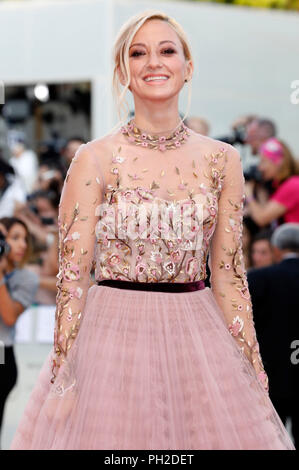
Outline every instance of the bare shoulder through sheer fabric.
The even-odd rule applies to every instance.
[[[242,225],[244,194],[244,180],[240,155],[231,145],[192,132],[186,143],[173,150],[165,152],[151,150],[142,145],[138,146],[131,144],[120,131],[101,139],[96,139],[80,146],[70,166],[63,190],[59,210],[59,225],[60,237],[58,287],[53,359],[52,366],[52,384],[62,363],[66,364],[69,351],[78,333],[90,282],[91,267],[95,267],[95,280],[113,279],[138,282],[188,283],[205,279],[208,254],[211,273],[211,289],[227,323],[229,331],[254,367],[256,373],[267,391],[268,385],[256,338],[251,304],[242,252]],[[57,394],[73,385],[71,368],[69,364],[57,385]],[[175,215],[181,214],[182,206],[191,221],[187,234],[175,220]],[[115,207],[125,207],[126,211],[116,218]],[[153,213],[159,207],[161,218],[153,219]]]

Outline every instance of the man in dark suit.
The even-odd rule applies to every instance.
[[[251,269],[247,275],[253,307],[253,313],[257,337],[260,347],[260,352],[269,381],[269,392],[270,398],[284,425],[288,416],[292,421],[292,432],[297,449],[299,445],[299,321],[299,223],[286,223],[278,227],[274,232],[271,238],[276,264],[261,268]]]

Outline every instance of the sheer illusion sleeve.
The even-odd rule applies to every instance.
[[[252,304],[248,286],[247,277],[244,265],[242,245],[243,215],[243,206],[245,198],[244,189],[245,182],[240,155],[236,149],[229,145],[223,186],[219,200],[218,217],[216,228],[212,238],[208,262],[211,273],[210,284],[216,300],[224,315],[229,331],[237,342],[241,350],[247,357],[254,368],[258,378],[262,383],[268,393],[268,378],[265,372],[259,350],[253,318]]]
[[[57,288],[53,354],[52,361],[52,374],[51,383],[55,382],[59,369],[64,363],[68,363],[67,359],[73,343],[78,333],[83,313],[90,281],[90,272],[93,264],[95,243],[95,227],[97,222],[96,207],[101,201],[102,187],[102,181],[99,177],[98,166],[95,154],[91,152],[87,144],[82,144],[78,149],[69,167],[62,191],[59,207],[58,227],[59,231],[59,272],[57,276],[58,280],[56,284]]]

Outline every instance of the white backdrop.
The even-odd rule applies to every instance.
[[[174,16],[185,28],[193,46],[196,65],[191,113],[206,117],[212,125],[211,135],[216,136],[227,132],[232,121],[241,114],[257,113],[274,119],[278,126],[280,137],[285,139],[299,157],[299,104],[292,104],[290,99],[292,82],[299,79],[299,14],[295,12],[275,11],[208,3],[113,0],[56,0],[50,1],[5,2],[0,4],[0,79],[6,84],[16,84],[33,83],[39,80],[50,82],[66,82],[91,79],[93,84],[92,109],[92,139],[107,133],[114,123],[110,90],[111,86],[111,48],[114,36],[120,25],[131,15],[150,7],[156,7]],[[185,106],[184,100],[181,106],[184,112]]]

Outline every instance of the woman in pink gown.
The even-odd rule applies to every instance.
[[[128,88],[134,96],[135,118],[118,130],[80,146],[71,164],[64,185],[59,210],[59,269],[54,346],[44,364],[11,444],[11,449],[236,449],[275,449],[294,450],[294,446],[268,395],[269,385],[258,347],[242,252],[242,222],[244,195],[244,177],[239,153],[230,145],[196,133],[185,127],[178,114],[178,98],[181,90],[192,79],[193,61],[185,33],[176,21],[159,12],[145,12],[130,19],[119,32],[114,49],[115,64],[114,81],[120,107]],[[204,286],[208,254],[211,273],[211,288]],[[90,272],[94,265],[96,284],[90,287]]]

